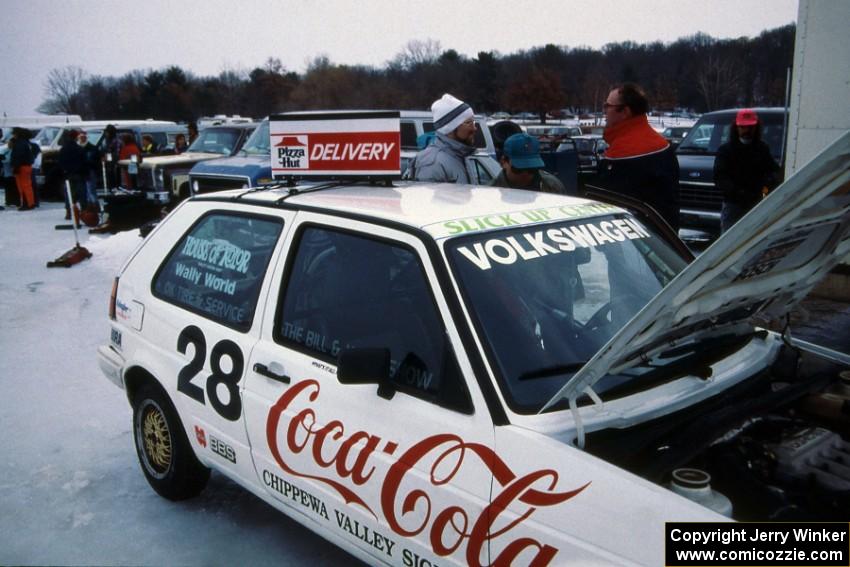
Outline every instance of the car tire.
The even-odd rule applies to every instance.
[[[187,499],[198,495],[207,484],[211,471],[198,461],[188,440],[181,422],[173,405],[161,388],[150,384],[142,387],[135,397],[133,407],[133,425],[135,445],[141,468],[149,484],[160,496],[174,501]]]

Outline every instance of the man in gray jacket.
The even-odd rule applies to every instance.
[[[411,166],[413,179],[424,181],[456,183],[471,184],[464,159],[475,151],[475,142],[476,125],[473,111],[469,105],[449,94],[445,94],[431,105],[437,139],[417,154]]]

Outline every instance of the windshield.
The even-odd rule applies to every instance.
[[[99,145],[103,132],[103,128],[84,128],[87,135],[88,142],[96,146]]]
[[[43,147],[48,147],[54,142],[62,129],[60,126],[46,126],[39,131],[37,135],[32,140]]]
[[[735,113],[724,113],[715,115],[705,115],[694,125],[681,143],[677,151],[681,153],[697,153],[716,154],[719,146],[729,141],[729,136],[731,125],[735,118]],[[784,116],[782,112],[763,112],[758,114],[762,124],[761,139],[769,145],[772,156],[779,162],[782,155],[782,148],[784,141],[784,129],[783,124]]]
[[[200,132],[197,139],[189,146],[188,151],[195,152],[214,153],[224,155],[230,155],[235,151],[235,147],[239,139],[240,130],[227,128],[207,128]]]
[[[509,406],[518,413],[536,413],[569,379],[594,354],[687,264],[666,242],[625,213],[601,217],[479,234],[450,241],[447,245],[450,262]],[[603,396],[607,388],[622,388],[623,382],[636,379],[633,375],[604,378],[594,389]]]
[[[269,123],[267,119],[257,127],[245,143],[242,149],[241,153],[245,155],[270,155],[270,146]]]

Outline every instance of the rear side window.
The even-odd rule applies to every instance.
[[[168,140],[166,132],[150,132],[148,133],[152,138],[154,143],[157,150],[166,147],[168,144]]]
[[[282,229],[282,220],[273,218],[221,213],[212,213],[201,218],[181,239],[155,275],[153,283],[153,294],[163,300],[240,331],[247,331],[251,326],[261,285],[272,253]]]

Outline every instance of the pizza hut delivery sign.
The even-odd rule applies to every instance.
[[[347,112],[282,114],[270,117],[272,176],[281,177],[292,175],[306,177],[311,175],[334,176],[396,176],[400,174],[400,116],[398,112]]]

